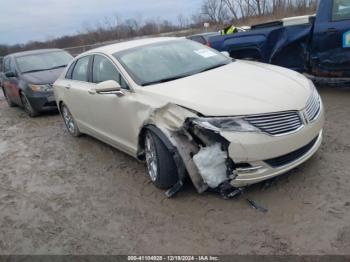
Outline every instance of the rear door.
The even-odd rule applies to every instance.
[[[350,0],[336,0],[324,1],[326,0],[320,2],[316,19],[314,31],[314,35],[312,44],[311,63],[312,71],[314,75],[330,77],[350,77]]]
[[[65,79],[62,79],[56,83],[57,87],[61,89],[61,92],[63,92],[64,102],[66,104],[74,118],[78,123],[79,126],[83,126],[85,128],[91,129],[90,105],[88,100],[89,96],[89,90],[93,87],[91,82],[89,82],[89,75],[91,64],[92,55],[88,55],[78,59],[72,66],[68,71]]]
[[[19,93],[19,83],[18,76],[19,72],[16,68],[16,63],[14,58],[12,57],[6,57],[4,61],[4,71],[5,75],[8,72],[12,72],[17,74],[17,77],[8,77],[4,76],[5,80],[3,85],[5,89],[6,94],[10,100],[18,104],[21,104]]]

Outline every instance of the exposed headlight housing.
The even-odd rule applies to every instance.
[[[48,84],[43,85],[39,85],[29,84],[30,89],[34,92],[45,92],[50,91],[52,90],[52,86]]]
[[[209,129],[215,131],[223,131],[244,132],[260,132],[260,130],[255,127],[242,118],[238,117],[213,117],[211,118],[197,118],[193,120],[193,123],[198,125],[204,128]]]

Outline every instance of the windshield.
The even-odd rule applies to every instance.
[[[231,62],[232,60],[218,52],[201,44],[188,40],[175,40],[139,47],[113,54],[125,68],[136,83],[143,86],[165,82],[192,75],[221,66],[225,65]]]
[[[70,61],[73,57],[69,53],[62,51],[51,52],[38,54],[28,55],[15,58],[18,65],[20,72],[25,73],[54,69],[66,66]]]

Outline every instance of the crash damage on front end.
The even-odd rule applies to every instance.
[[[224,198],[231,198],[241,193],[243,189],[232,186],[230,182],[237,176],[235,170],[237,167],[229,155],[229,149],[230,143],[221,133],[218,128],[208,125],[196,112],[174,104],[168,104],[163,107],[155,109],[144,124],[144,128],[151,130],[160,136],[173,156],[178,170],[178,182],[165,193],[169,197],[175,195],[181,188],[188,173],[198,193],[202,193],[209,189],[218,192]],[[143,153],[141,149],[139,155],[141,159]]]

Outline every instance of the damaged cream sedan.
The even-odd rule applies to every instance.
[[[103,141],[146,163],[148,175],[156,186],[167,190],[167,195],[171,196],[181,189],[187,174],[200,194],[210,188],[217,190],[225,197],[234,196],[240,188],[277,176],[294,168],[309,159],[320,147],[324,120],[324,113],[321,99],[312,82],[294,71],[266,64],[236,60],[205,46],[189,40],[173,38],[156,38],[139,40],[110,45],[86,52],[75,58],[55,83],[54,88],[57,103],[69,133],[76,137],[83,133]]]

